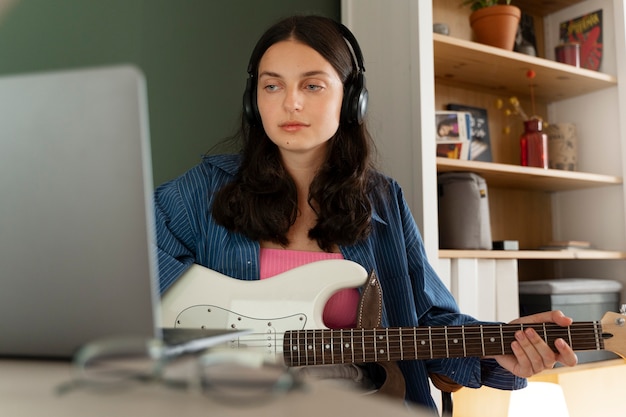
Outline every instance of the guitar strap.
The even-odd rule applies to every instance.
[[[382,289],[374,271],[372,271],[369,276],[362,290],[358,306],[357,317],[357,328],[364,328],[368,329],[381,328],[383,304]],[[404,378],[397,362],[380,362],[376,364],[385,369],[386,377],[385,381],[378,392],[386,395],[404,400],[406,388]]]
[[[372,271],[369,276],[367,281],[363,288],[359,302],[357,316],[357,328],[381,328],[382,321],[383,299],[382,288],[374,271]],[[378,365],[384,368],[386,375],[385,381],[379,392],[395,397],[404,399],[406,390],[405,381],[397,362],[379,362]],[[449,393],[454,392],[461,388],[462,386],[449,378],[438,374],[429,374],[430,378],[435,386],[444,393]]]

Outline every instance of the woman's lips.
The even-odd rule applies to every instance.
[[[295,132],[307,127],[309,126],[305,123],[294,121],[290,121],[288,122],[283,123],[280,125],[281,129],[282,129],[288,132]]]

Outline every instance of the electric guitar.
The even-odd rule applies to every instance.
[[[348,260],[327,260],[307,264],[263,281],[245,281],[234,279],[195,264],[178,279],[162,298],[162,326],[168,327],[253,329],[252,333],[228,342],[230,346],[260,349],[275,360],[289,366],[301,366],[399,361],[417,359],[431,359],[510,354],[515,331],[531,327],[555,350],[553,341],[562,337],[576,351],[609,350],[626,359],[626,315],[607,312],[600,321],[576,322],[565,328],[552,323],[529,324],[462,325],[454,326],[338,329],[327,329],[322,323],[322,313],[326,302],[337,290],[362,286],[368,280],[368,274],[360,265]]]

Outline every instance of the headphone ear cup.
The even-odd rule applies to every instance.
[[[261,123],[261,120],[257,104],[257,96],[256,85],[254,77],[248,77],[243,97],[243,109],[244,115],[250,125],[256,125],[257,123]]]
[[[352,123],[362,124],[367,111],[368,97],[368,92],[365,83],[365,78],[363,73],[359,72],[355,80],[347,85],[344,94],[341,113],[341,119],[343,123],[354,124]]]

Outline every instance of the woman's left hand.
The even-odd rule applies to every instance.
[[[557,352],[553,351],[534,329],[528,328],[515,332],[515,340],[511,346],[514,354],[495,356],[496,360],[501,366],[517,376],[525,378],[532,376],[544,370],[553,368],[557,362],[570,366],[577,365],[577,356],[565,340],[559,338],[554,341]],[[520,323],[538,323],[551,322],[563,326],[569,326],[573,320],[565,315],[560,311],[551,311],[523,317],[512,321],[511,324]]]

